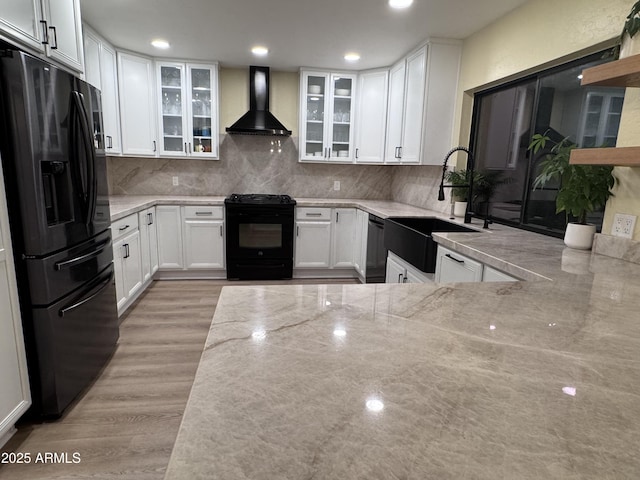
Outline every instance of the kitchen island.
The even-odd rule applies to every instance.
[[[635,479],[640,471],[640,307],[640,265],[600,255],[578,252],[563,270],[555,253],[545,265],[536,265],[555,281],[437,285],[361,285],[233,286],[223,288],[165,479],[503,479]],[[471,252],[480,240],[450,235],[448,239]],[[495,234],[493,241],[502,249],[511,244]]]

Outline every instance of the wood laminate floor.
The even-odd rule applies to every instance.
[[[1,451],[0,455],[10,452],[30,453],[30,464],[0,464],[0,480],[120,479],[143,480],[161,480],[164,476],[220,292],[224,285],[240,285],[254,282],[200,281],[155,281],[121,320],[119,345],[111,360],[93,384],[57,422],[20,425],[17,432]],[[36,463],[37,455],[48,453],[67,454],[69,463]],[[278,283],[359,283],[354,280],[324,281],[292,280]],[[73,463],[76,451],[81,462]]]

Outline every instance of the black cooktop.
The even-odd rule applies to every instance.
[[[295,205],[297,202],[288,195],[264,194],[238,194],[234,193],[225,199],[225,204],[235,204],[258,205]]]

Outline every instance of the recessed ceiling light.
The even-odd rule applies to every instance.
[[[413,1],[414,0],[389,0],[389,6],[396,9],[402,9],[407,8],[412,5]]]
[[[354,62],[359,60],[360,59],[360,55],[357,53],[351,52],[353,53],[348,53],[344,55],[344,59],[347,61]]]
[[[169,42],[165,40],[160,39],[156,39],[151,42],[151,45],[157,48],[162,49],[168,49],[170,46]]]
[[[256,46],[251,49],[251,52],[255,55],[259,56],[263,56],[267,55],[269,51],[268,48],[267,48],[263,46]]]

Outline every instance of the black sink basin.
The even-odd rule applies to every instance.
[[[448,222],[437,218],[419,217],[390,217],[385,219],[384,240],[385,248],[393,252],[423,272],[435,273],[437,244],[430,235],[434,232],[477,232],[477,231],[461,225]]]

